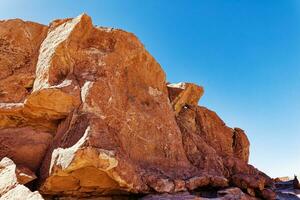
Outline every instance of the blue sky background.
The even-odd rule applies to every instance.
[[[87,0],[83,1],[67,0],[1,0],[0,13],[0,19],[17,18],[48,24],[52,20],[58,18],[73,17],[85,12],[91,16],[95,25],[121,28],[136,34],[167,73],[167,77],[170,82],[184,81],[196,83],[205,87],[205,94],[199,103],[216,111],[229,126],[242,128],[246,131],[251,142],[251,155],[250,162],[273,177],[300,174],[300,48],[300,0],[203,0],[187,1],[171,0],[167,1],[157,0]]]

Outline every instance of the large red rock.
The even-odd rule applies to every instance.
[[[212,176],[226,177],[231,184],[245,190],[249,194],[263,196],[274,197],[274,192],[264,189],[273,187],[272,180],[267,176],[250,165],[247,164],[249,156],[249,142],[243,130],[238,128],[232,129],[226,126],[224,122],[218,117],[216,113],[205,108],[196,105],[186,104],[181,110],[176,117],[178,125],[181,130],[183,140],[183,144],[187,157],[192,164],[202,170],[202,178],[193,185],[205,186],[209,185],[216,186],[227,186],[223,185],[219,181],[212,179],[209,184],[208,178]],[[270,192],[267,196],[266,191]],[[193,186],[191,189],[195,189]]]
[[[65,21],[55,27],[51,27],[49,32],[41,47],[46,52],[53,47],[45,44],[55,44],[59,46],[53,53],[52,60],[45,64],[36,72],[42,74],[35,82],[34,91],[50,90],[54,86],[68,97],[74,97],[74,102],[82,102],[77,106],[71,105],[76,109],[58,130],[54,140],[54,144],[47,156],[41,173],[46,179],[40,189],[45,193],[53,193],[62,192],[68,194],[81,193],[93,191],[100,193],[110,193],[116,190],[122,190],[130,192],[147,192],[151,189],[168,192],[175,190],[173,181],[187,179],[197,172],[196,168],[191,165],[186,156],[182,144],[180,131],[176,124],[173,112],[169,102],[164,73],[159,65],[138,40],[134,35],[120,30],[112,30],[93,27],[90,18],[84,14],[76,18]],[[97,176],[104,181],[86,181],[87,177],[80,175],[94,170],[93,176]],[[69,85],[58,89],[54,84],[60,84],[68,81]],[[66,74],[61,76],[62,64],[66,64]],[[53,81],[44,78],[44,74],[50,73]],[[67,54],[69,60],[62,60],[62,54]],[[37,68],[46,58],[38,62]],[[80,91],[80,96],[75,92]],[[58,52],[61,46],[62,52]],[[156,184],[162,184],[159,188]]]
[[[249,142],[243,130],[230,128],[218,117],[216,113],[197,104],[203,93],[203,88],[191,83],[167,84],[165,74],[160,66],[133,34],[117,29],[94,27],[90,18],[84,14],[74,18],[53,21],[49,27],[19,20],[0,22],[0,70],[0,82],[4,95],[0,96],[0,158],[9,157],[20,167],[26,167],[39,174],[38,189],[43,195],[76,198],[107,195],[119,195],[133,193],[174,193],[190,191],[203,187],[224,188],[233,185],[242,189],[250,195],[273,196],[269,189],[272,185],[271,179],[253,167],[247,164],[249,156]]]
[[[27,167],[33,171],[36,171],[39,167],[43,159],[47,149],[52,142],[52,138],[51,134],[44,132],[34,130],[29,127],[24,127],[22,128],[18,128],[0,129],[0,158],[8,157],[14,161],[18,165]]]
[[[191,105],[197,105],[199,100],[202,96],[204,92],[204,91],[203,87],[201,87],[195,84],[191,83],[178,83],[176,84],[169,84],[167,85],[169,96],[169,98],[176,114],[178,114],[184,106],[188,104]]]

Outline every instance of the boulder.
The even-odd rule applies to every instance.
[[[253,197],[250,196],[246,194],[239,188],[233,187],[234,188],[229,188],[222,190],[218,191],[218,193],[219,199],[226,200],[257,200],[257,198]]]
[[[167,85],[169,96],[170,101],[176,114],[178,114],[184,106],[189,105],[197,105],[204,92],[204,91],[203,87],[197,85],[192,83],[186,83],[180,82],[182,83],[173,84],[169,84]]]
[[[161,67],[133,34],[121,30],[94,26],[89,16],[83,14],[75,18],[56,20],[46,26],[20,20],[0,21],[0,28],[0,127],[0,158],[8,157],[14,161],[20,169],[28,169],[38,174],[38,181],[34,186],[47,198],[57,197],[62,198],[89,198],[105,196],[159,193],[167,193],[176,198],[200,198],[188,193],[202,188],[223,189],[229,186],[238,186],[251,196],[271,197],[272,179],[249,164],[249,140],[242,129],[227,127],[216,113],[197,104],[204,91],[202,87],[191,83],[167,84],[165,74]],[[24,188],[18,185],[12,188],[21,194]],[[29,181],[23,175],[21,183]],[[7,193],[11,196],[16,193]]]
[[[21,128],[14,128],[0,129],[0,159],[7,157],[11,159],[18,165],[26,167],[33,171],[38,170],[47,150],[48,146],[52,143],[52,135],[48,133],[40,131],[35,130],[30,127],[23,127]]]
[[[61,92],[62,96],[71,98],[71,101],[60,100],[59,102],[71,102],[61,107],[66,108],[65,112],[54,104],[42,101],[43,105],[37,102],[41,98],[37,96],[30,107],[46,108],[40,110],[39,117],[43,117],[46,111],[49,118],[59,118],[69,113],[68,120],[64,120],[56,131],[53,144],[46,156],[41,172],[44,181],[41,186],[41,192],[54,194],[59,193],[71,194],[97,192],[101,194],[112,193],[117,190],[129,192],[147,192],[151,189],[169,192],[174,190],[174,179],[183,180],[193,176],[198,171],[189,163],[182,146],[180,130],[177,126],[169,101],[164,72],[159,65],[138,40],[134,35],[120,30],[113,30],[93,27],[91,20],[88,16],[82,15],[76,18],[64,21],[50,28],[47,36],[41,46],[45,55],[40,54],[37,64],[37,78],[34,83],[33,94],[40,91],[49,91],[53,88]],[[92,177],[80,176],[86,172],[92,172],[91,176],[102,178],[103,182],[88,180]],[[57,112],[48,114],[48,110]],[[57,94],[50,95],[55,99]],[[54,56],[49,56],[48,50]],[[73,112],[67,111],[72,108]],[[157,174],[159,170],[161,174]]]
[[[272,188],[272,179],[259,171],[252,166],[247,164],[249,156],[249,146],[250,144],[243,130],[237,128],[233,129],[226,126],[224,122],[219,118],[215,112],[203,107],[195,105],[188,104],[176,115],[177,123],[181,131],[183,140],[183,144],[187,157],[192,164],[202,171],[202,176],[199,178],[193,178],[187,185],[190,190],[209,185],[215,187],[227,187],[227,178],[231,185],[233,185],[245,190],[249,195],[256,196],[256,189],[259,196],[271,196],[274,194],[264,195],[267,192],[263,192],[265,188]],[[210,178],[209,182],[209,177],[220,177],[218,178]]]

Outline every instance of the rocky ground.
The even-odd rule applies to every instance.
[[[283,200],[299,200],[300,198],[300,185],[295,185],[295,181],[294,180],[290,180],[288,181],[284,181],[276,182],[276,188],[277,198]]]
[[[227,127],[215,112],[197,104],[204,92],[203,88],[191,83],[170,84],[166,82],[165,73],[153,57],[147,52],[142,44],[133,34],[121,30],[94,26],[89,16],[84,14],[75,18],[56,20],[47,26],[31,22],[26,22],[19,19],[0,21],[0,160],[0,199],[142,199],[146,200],[171,199],[276,199],[274,182],[271,178],[248,163],[250,143],[243,129]]]

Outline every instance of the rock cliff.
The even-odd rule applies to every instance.
[[[44,198],[51,199],[85,199],[103,196],[110,198],[179,199],[201,199],[207,196],[204,191],[209,191],[210,196],[222,199],[253,199],[258,198],[275,199],[272,179],[252,166],[248,164],[249,152],[249,142],[243,129],[227,127],[215,112],[197,104],[204,92],[203,88],[191,83],[170,84],[166,82],[166,76],[161,67],[133,34],[121,30],[94,26],[89,16],[83,14],[75,18],[55,20],[48,26],[16,19],[0,21],[0,159],[14,168],[24,170],[32,177],[19,182],[14,178],[14,183],[4,190],[0,190],[0,199],[4,199],[20,190],[36,199]],[[13,178],[19,173],[3,171],[0,165],[0,173]],[[36,190],[33,194],[22,184],[26,184],[31,190]]]

